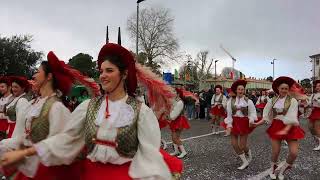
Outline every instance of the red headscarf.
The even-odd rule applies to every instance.
[[[65,95],[69,93],[71,89],[74,82],[79,81],[80,83],[85,85],[91,89],[93,93],[93,95],[99,95],[100,93],[99,86],[93,81],[92,81],[87,77],[83,75],[78,71],[70,67],[62,61],[60,61],[56,55],[51,51],[50,51],[47,56],[48,60],[48,63],[51,69],[52,73],[56,80],[57,85],[59,90]]]
[[[103,46],[100,51],[98,57],[98,68],[100,69],[102,63],[107,59],[104,59],[108,56],[118,56],[123,63],[127,65],[127,68],[128,72],[126,81],[127,93],[131,96],[135,96],[135,92],[137,87],[137,80],[135,62],[134,58],[130,52],[126,49],[118,44],[108,43]]]
[[[31,86],[30,85],[26,77],[18,76],[13,76],[10,78],[12,83],[16,83],[22,88],[24,88],[24,92],[28,92]]]

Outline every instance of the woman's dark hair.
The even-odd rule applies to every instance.
[[[52,73],[52,71],[48,63],[48,61],[43,61],[42,60],[41,65],[44,71],[46,76],[48,76],[49,73]],[[54,75],[52,75],[52,80],[53,78],[52,84],[52,88],[55,90],[59,89],[58,88],[58,84]]]
[[[118,67],[119,70],[121,75],[124,75],[125,70],[128,68],[127,66],[120,57],[121,56],[113,55],[109,55],[104,58],[106,60],[104,61],[108,61],[110,62],[114,65]]]

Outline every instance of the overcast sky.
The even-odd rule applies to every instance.
[[[219,47],[221,43],[237,60],[235,68],[241,70],[247,76],[254,76],[261,78],[272,75],[272,66],[270,62],[273,58],[277,59],[275,66],[275,76],[287,75],[300,79],[312,76],[311,67],[309,56],[320,53],[320,15],[319,10],[320,0],[309,0],[305,1],[295,0],[200,0],[147,0],[140,4],[140,8],[157,7],[169,8],[175,20],[174,25],[174,30],[179,41],[180,47],[179,51],[184,51],[195,57],[200,50],[209,50],[210,58],[215,58],[220,60],[217,65],[218,72],[225,66],[231,66],[231,60]],[[136,11],[136,0],[27,0],[7,0],[0,3],[0,36],[10,36],[16,34],[30,34],[34,36],[33,48],[42,51],[46,54],[51,49],[62,59],[66,60],[80,52],[87,53],[96,58],[99,50],[105,41],[105,27],[109,24],[110,40],[116,42],[117,38],[117,27],[122,26],[122,45],[128,48],[135,49],[135,42],[130,40],[126,28],[127,18]],[[163,67],[166,71],[174,69]]]

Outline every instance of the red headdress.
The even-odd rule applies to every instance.
[[[107,59],[104,59],[108,56],[115,56],[119,57],[121,61],[127,65],[128,72],[126,81],[127,93],[132,96],[135,96],[135,92],[137,87],[137,82],[143,86],[147,89],[147,93],[148,101],[151,107],[157,116],[158,118],[162,114],[169,114],[172,108],[172,100],[175,96],[173,89],[169,86],[165,84],[165,82],[148,68],[136,63],[131,53],[126,49],[120,45],[111,43],[106,43],[101,49],[98,56],[98,67],[100,70],[101,64]]]
[[[272,83],[272,88],[275,93],[279,94],[279,92],[278,87],[282,84],[287,84],[289,87],[289,95],[290,95],[295,98],[299,100],[307,99],[307,95],[306,97],[305,92],[302,86],[293,79],[289,77],[283,76],[279,77]]]
[[[320,80],[316,80],[313,82],[313,86],[316,86],[319,82],[320,84]]]
[[[104,59],[108,56],[117,56],[127,65],[127,69],[128,71],[126,85],[127,89],[127,93],[131,96],[134,96],[137,86],[137,74],[135,66],[135,62],[133,57],[131,53],[126,49],[119,45],[117,44],[109,43],[105,45],[104,45],[101,49],[98,56],[98,68],[100,69],[102,63],[107,59]]]
[[[236,81],[232,84],[231,89],[233,92],[234,93],[236,94],[237,87],[240,85],[244,86],[245,89],[247,82],[248,81],[242,80],[241,79]]]
[[[52,73],[56,80],[58,88],[64,95],[68,94],[72,87],[72,84],[77,81],[84,85],[88,87],[92,90],[93,95],[98,95],[100,94],[99,85],[93,81],[89,78],[81,74],[79,71],[72,68],[68,65],[63,62],[65,61],[60,61],[56,55],[51,51],[50,51],[47,56],[48,60],[48,63],[51,69]]]
[[[24,91],[27,92],[28,92],[31,86],[28,81],[26,77],[18,76],[13,76],[10,78],[12,83],[16,83],[22,88],[24,88]]]
[[[0,83],[3,83],[7,85],[7,86],[11,86],[11,81],[10,77],[6,76],[4,76],[0,78]]]

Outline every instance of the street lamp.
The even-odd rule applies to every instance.
[[[139,28],[139,3],[143,2],[141,1],[146,1],[144,0],[137,0],[137,15],[136,30],[136,57],[138,57],[138,40],[139,36],[138,32]]]
[[[216,67],[216,63],[220,60],[215,60],[215,79],[217,79]]]
[[[313,84],[316,78],[315,77],[315,58],[313,58],[309,61],[312,63],[312,70],[310,71],[314,72],[312,74],[312,82]],[[315,88],[311,88],[312,93],[314,93],[313,90]]]
[[[275,63],[274,65],[275,60],[276,60],[278,59],[273,59],[271,63],[273,66],[273,81],[275,77],[275,71],[274,73],[275,67],[274,68]]]

